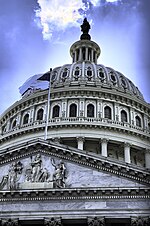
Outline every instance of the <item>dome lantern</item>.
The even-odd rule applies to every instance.
[[[86,18],[85,18],[82,25],[81,26],[81,30],[83,33],[80,37],[80,41],[75,42],[71,47],[70,49],[70,53],[73,60],[73,64],[74,62],[78,62],[89,61],[97,64],[97,60],[99,56],[101,51],[100,48],[96,42],[91,41],[91,37],[88,33],[90,28],[90,25]]]

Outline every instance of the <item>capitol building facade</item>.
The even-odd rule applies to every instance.
[[[50,81],[50,87],[44,89],[33,87],[30,80],[22,86],[22,98],[11,106],[1,115],[0,122],[0,220],[1,225],[23,226],[30,225],[63,226],[146,226],[150,225],[150,104],[145,101],[142,94],[132,81],[119,72],[96,62],[102,51],[96,42],[92,42],[89,33],[90,25],[85,18],[81,27],[82,34],[79,40],[70,47],[70,54],[72,58],[72,64],[64,64],[36,77],[38,84]]]

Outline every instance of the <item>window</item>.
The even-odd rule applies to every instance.
[[[104,109],[104,118],[112,119],[111,118],[111,108],[108,106],[107,105]]]
[[[15,119],[12,124],[12,130],[15,126],[16,128],[17,121]]]
[[[44,113],[43,109],[39,109],[37,113],[37,120],[43,120],[43,111]]]
[[[77,105],[75,104],[71,104],[70,107],[69,117],[76,117],[77,115]]]
[[[87,109],[87,117],[94,117],[94,105],[92,104],[88,104]]]
[[[76,67],[74,74],[75,80],[79,80],[78,79],[80,72],[79,67]]]
[[[60,107],[57,105],[53,107],[53,109],[52,118],[59,117]]]
[[[148,129],[150,132],[150,121],[148,124]]]
[[[141,127],[141,120],[139,116],[137,116],[135,117],[136,125],[136,126]]]
[[[126,111],[122,110],[121,113],[121,122],[127,122],[127,115]]]
[[[23,124],[28,124],[29,118],[29,114],[26,114],[23,119]]]

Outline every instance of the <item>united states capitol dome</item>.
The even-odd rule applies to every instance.
[[[149,201],[150,193],[150,106],[144,99],[137,87],[126,77],[121,73],[109,67],[97,63],[101,50],[97,43],[93,42],[89,34],[90,25],[85,17],[81,28],[82,34],[79,41],[75,42],[70,49],[70,54],[72,58],[72,64],[67,64],[54,68],[43,74],[37,74],[28,79],[20,88],[22,98],[7,109],[0,117],[0,194],[1,200],[0,204],[2,225],[55,225],[66,226],[70,225],[89,226],[101,225],[106,226],[122,225],[129,226],[149,225],[150,219]]]
[[[97,87],[98,90],[108,89],[108,92],[119,92],[128,94],[143,100],[143,96],[137,87],[133,84],[131,80],[130,80],[121,73],[112,68],[105,66],[101,64],[97,64],[97,61],[100,55],[101,50],[97,43],[93,42],[89,34],[85,34],[87,29],[86,26],[87,21],[85,20],[83,26],[82,24],[82,29],[83,33],[80,38],[80,40],[76,42],[71,46],[70,50],[70,54],[72,58],[72,64],[67,64],[54,68],[51,73],[51,79],[52,87],[56,88],[57,87],[66,86],[66,85],[71,87],[76,86],[82,86],[84,85],[88,87]],[[26,89],[24,92],[25,93]]]

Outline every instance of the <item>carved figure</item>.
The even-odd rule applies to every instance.
[[[32,163],[31,162],[32,170],[32,182],[38,182],[40,174],[41,168],[41,162],[42,164],[41,155],[39,154],[37,154],[34,159]]]
[[[53,158],[52,160],[51,158],[51,162],[54,167],[55,167],[55,173],[53,175],[54,186],[57,188],[65,188],[66,171],[66,168],[63,162],[62,161],[58,164],[56,165]]]
[[[30,166],[26,168],[25,173],[25,181],[28,182],[32,182],[32,167]]]
[[[39,178],[39,181],[42,182],[47,182],[49,177],[49,174],[47,169],[45,168],[41,170],[41,174]]]
[[[46,168],[42,168],[42,162],[41,155],[39,154],[37,154],[34,158],[30,165],[26,168],[25,175],[25,181],[28,182],[34,182],[32,183],[39,182],[48,182],[49,174],[47,169]]]
[[[18,188],[17,187],[17,182],[20,178],[19,179],[19,175],[21,175],[23,167],[22,163],[20,161],[12,163],[12,165],[11,165],[7,175],[4,175],[0,184],[0,188],[2,189],[6,186],[4,185],[7,185],[7,188],[11,190],[14,189]]]

